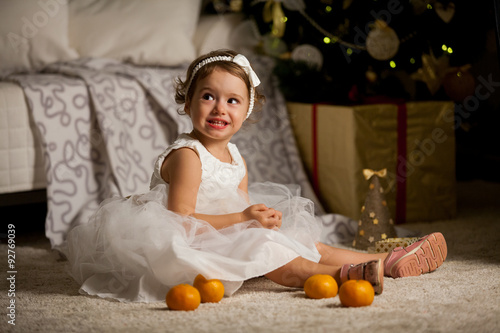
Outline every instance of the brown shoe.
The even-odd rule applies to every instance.
[[[372,284],[377,295],[382,293],[383,289],[384,268],[381,259],[370,261],[356,265],[350,264],[342,265],[340,273],[341,282],[343,283],[349,280],[366,280]]]

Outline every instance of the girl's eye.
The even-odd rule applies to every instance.
[[[238,102],[238,100],[234,98],[230,98],[228,101],[229,104],[237,104]]]
[[[209,94],[205,94],[201,97],[205,100],[212,100],[214,99],[212,95]]]

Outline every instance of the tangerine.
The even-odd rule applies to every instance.
[[[208,280],[202,275],[198,274],[194,280],[193,285],[199,292],[201,297],[201,302],[206,303],[217,303],[223,298],[224,294],[224,286],[220,280],[216,279],[212,279]]]
[[[318,299],[336,297],[338,290],[338,284],[332,276],[324,274],[315,274],[307,279],[304,284],[304,290],[306,294],[309,298]]]
[[[172,310],[181,310],[188,311],[195,310],[199,306],[201,301],[200,294],[198,290],[192,286],[188,284],[180,284],[171,288],[168,292],[166,296],[166,303],[168,307]]]
[[[350,307],[358,307],[367,306],[371,305],[374,299],[375,292],[373,287],[369,281],[363,280],[348,280],[340,286],[339,293],[339,297],[341,302],[343,306]]]

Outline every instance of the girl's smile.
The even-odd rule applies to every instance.
[[[210,126],[216,129],[225,129],[229,124],[229,123],[222,119],[218,118],[214,118],[212,119],[208,119],[207,121],[209,125]]]

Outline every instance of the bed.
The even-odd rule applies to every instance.
[[[101,201],[113,195],[125,196],[147,191],[153,163],[156,157],[180,133],[190,130],[190,122],[177,114],[178,107],[173,100],[173,79],[184,73],[187,64],[198,55],[217,48],[232,48],[246,54],[260,77],[267,101],[259,122],[246,128],[233,138],[248,163],[250,182],[270,181],[298,186],[304,195],[315,202],[318,215],[328,229],[323,240],[334,242],[352,238],[355,222],[345,217],[333,214],[325,214],[313,191],[304,172],[290,125],[284,100],[272,75],[273,60],[250,52],[256,38],[244,38],[252,33],[243,17],[237,14],[217,15],[200,15],[203,3],[199,0],[182,1],[164,0],[139,1],[135,0],[79,0],[66,3],[51,0],[44,2],[27,1],[15,2],[0,1],[0,29],[1,33],[0,48],[4,60],[0,66],[0,176],[1,206],[37,201],[47,202],[46,233],[54,249],[61,249],[68,231],[78,224],[85,223]]]
[[[1,163],[0,174],[0,193],[5,194],[40,190],[44,190],[46,186],[45,175],[43,165],[42,148],[40,142],[35,139],[36,132],[35,125],[30,119],[28,107],[25,100],[22,88],[18,85],[12,82],[0,82],[0,105],[1,123],[0,134],[1,138],[0,143],[0,159]],[[39,197],[33,197],[33,200],[39,200]]]

